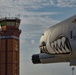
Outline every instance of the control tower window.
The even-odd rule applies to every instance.
[[[1,26],[0,24],[0,28],[1,30]]]
[[[7,26],[8,26],[12,23],[9,22],[7,22]]]
[[[19,27],[19,23],[16,22],[16,27]]]
[[[15,22],[11,22],[11,26],[14,26],[15,24]]]

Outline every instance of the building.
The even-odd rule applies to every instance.
[[[18,53],[20,53],[19,49],[20,45],[19,42],[19,38],[21,31],[19,28],[20,23],[20,19],[16,18],[12,18],[4,17],[6,18],[1,18],[0,21],[0,27],[1,25],[0,30],[0,75],[19,75],[19,64],[20,64],[19,60],[20,62],[19,58],[20,54]]]

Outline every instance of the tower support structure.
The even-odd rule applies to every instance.
[[[20,46],[20,42],[19,44],[20,40],[19,39],[21,38],[19,38],[21,31],[19,28],[20,23],[20,19],[16,18],[12,18],[4,17],[6,18],[1,18],[0,21],[0,27],[1,25],[0,30],[0,75],[19,75],[19,70],[20,66],[19,68],[20,62],[20,47],[19,49]]]

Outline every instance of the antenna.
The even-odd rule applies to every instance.
[[[10,18],[10,13],[8,15]]]
[[[16,18],[20,18],[20,14],[18,14],[14,16],[18,17]]]

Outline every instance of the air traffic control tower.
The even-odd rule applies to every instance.
[[[19,44],[20,46],[19,41],[19,36],[21,32],[21,30],[19,28],[20,23],[20,19],[18,18],[10,18],[6,17],[4,18],[0,18],[0,27],[1,25],[0,32],[0,75],[19,75],[19,51],[20,53],[19,48]]]

